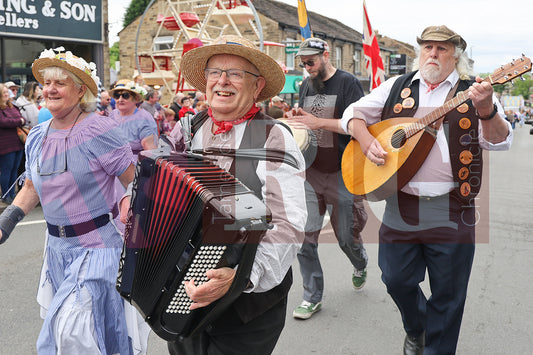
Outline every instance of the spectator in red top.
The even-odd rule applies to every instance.
[[[187,96],[186,96],[181,99],[181,103],[182,107],[179,112],[179,117],[180,119],[190,114],[190,115],[194,115],[195,113],[194,109],[191,106],[191,99]]]
[[[8,194],[9,187],[16,181],[18,168],[22,158],[24,146],[21,142],[17,134],[16,128],[21,127],[25,124],[25,120],[22,116],[19,111],[12,103],[10,99],[10,90],[4,84],[0,84],[0,172],[0,182],[2,202],[9,204],[13,201],[15,194],[15,190],[11,189]]]

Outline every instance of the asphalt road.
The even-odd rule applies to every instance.
[[[528,135],[530,126],[516,129],[513,147],[509,152],[491,152],[485,165],[486,177],[483,184],[489,192],[482,205],[486,222],[477,235],[478,240],[461,333],[457,350],[457,354],[531,354],[533,346],[533,235],[531,231],[533,226],[533,160],[530,155],[533,151],[533,136]],[[368,280],[363,290],[356,292],[351,285],[351,269],[349,263],[333,240],[331,230],[327,227],[320,238],[323,242],[319,249],[326,279],[323,309],[309,320],[299,321],[292,318],[292,311],[301,301],[302,290],[298,264],[294,264],[294,284],[290,292],[286,326],[273,354],[362,354],[400,354],[404,335],[399,314],[381,282],[377,259],[376,229],[378,224],[374,219],[363,232],[369,257]],[[36,354],[35,342],[42,323],[35,297],[42,256],[44,228],[41,209],[36,209],[18,226],[9,241],[0,247],[0,354]],[[166,344],[152,333],[149,343],[149,354],[166,354]],[[382,205],[378,203],[369,208],[379,217]],[[427,283],[423,287],[429,293]]]

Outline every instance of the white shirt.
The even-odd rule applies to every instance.
[[[262,160],[258,161],[256,173],[262,184],[262,193],[263,201],[272,214],[272,224],[274,228],[267,231],[258,247],[253,265],[250,280],[254,285],[245,292],[265,292],[280,284],[294,260],[303,240],[307,214],[304,185],[305,179],[304,171],[305,167],[304,159],[294,139],[289,131],[279,125],[275,125],[272,129],[264,148],[282,149],[294,156],[298,162],[299,170],[288,165]],[[227,148],[239,147],[246,127],[246,122],[235,126],[229,132],[213,135],[211,131],[212,122],[209,118],[196,133],[192,140],[191,149],[202,149],[206,147]],[[218,166],[229,171],[233,158],[213,155]]]
[[[16,105],[18,106],[21,113],[27,124],[32,127],[38,124],[39,109],[37,104],[30,101],[22,95],[16,100]]]
[[[442,125],[437,134],[437,139],[428,156],[416,174],[402,190],[407,193],[420,196],[440,196],[454,189],[454,185],[448,145]],[[356,102],[347,107],[341,120],[342,128],[347,132],[348,122],[353,118],[358,118],[366,121],[367,127],[380,121],[383,108],[394,83],[400,77],[393,77]],[[419,96],[418,109],[414,116],[416,118],[421,118],[445,103],[448,94],[460,78],[455,69],[437,88],[428,92],[428,87],[426,83],[421,77],[418,71],[411,81],[419,80]],[[483,135],[481,123],[479,127],[479,144],[482,149],[493,150],[508,150],[512,142],[512,130],[510,125],[506,120],[509,133],[505,141],[495,144],[486,141]],[[504,110],[494,95],[493,102],[498,106],[498,112],[503,118]]]

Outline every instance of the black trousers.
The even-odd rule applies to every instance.
[[[278,340],[285,323],[287,303],[287,297],[284,297],[281,301],[259,316],[246,323],[242,322],[234,307],[238,307],[238,304],[234,304],[225,311],[218,320],[198,335],[175,342],[168,342],[169,353],[173,355],[236,355],[240,354],[267,355],[271,354]]]
[[[429,199],[423,199],[400,193],[398,202],[394,199],[388,200],[383,223],[380,230],[379,265],[382,271],[382,279],[390,295],[400,311],[405,331],[412,336],[417,336],[425,332],[425,354],[455,354],[466,298],[468,283],[474,256],[474,238],[475,226],[468,221],[474,221],[474,207],[465,208],[462,204],[447,195]],[[418,284],[425,279],[426,270],[429,276],[431,295],[428,299]]]

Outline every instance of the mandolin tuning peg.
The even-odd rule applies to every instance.
[[[528,80],[522,75],[520,75],[520,80],[523,81]]]
[[[513,88],[515,85],[514,81],[512,80],[511,79],[510,83]]]

